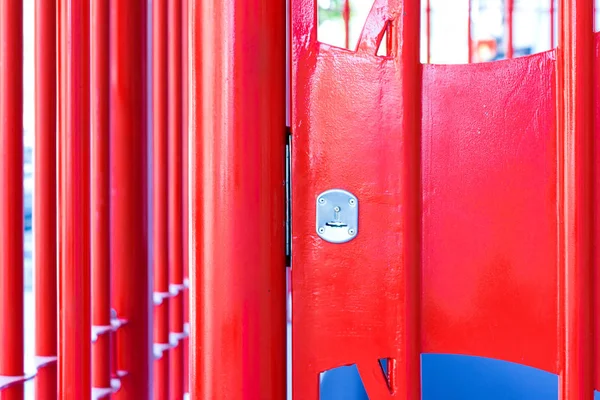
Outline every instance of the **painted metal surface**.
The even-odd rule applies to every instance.
[[[58,238],[59,242],[58,255],[58,392],[60,399],[89,399],[91,395],[91,301],[90,248],[90,161],[89,32],[90,1],[61,1],[58,5],[59,22],[58,27],[59,86],[58,99]]]
[[[17,380],[24,375],[23,352],[23,173],[22,106],[23,97],[22,80],[23,68],[21,55],[23,50],[22,25],[22,0],[1,0],[0,5],[0,324],[2,331],[0,338],[0,380],[3,384],[8,379],[17,379],[16,384],[4,389],[0,394],[1,400],[19,400],[23,398],[23,384]]]
[[[191,399],[285,399],[286,365],[285,276],[285,3],[265,0],[196,0],[191,2],[191,107],[191,238]],[[247,8],[261,12],[238,12]]]
[[[111,271],[110,248],[110,193],[109,100],[109,0],[91,0],[91,114],[92,118],[91,167],[91,207],[92,211],[91,226],[92,314],[92,324],[98,334],[97,339],[92,346],[92,386],[98,390],[106,390],[110,392],[112,375],[111,370]]]
[[[56,25],[57,9],[55,0],[35,0],[35,83],[36,87],[35,108],[35,187],[34,208],[35,238],[35,321],[36,325],[35,340],[35,355],[41,359],[55,360],[44,365],[38,372],[35,388],[38,398],[47,399],[57,395],[57,366],[56,362],[58,337],[57,316],[57,172],[56,164],[57,160],[57,83]]]
[[[410,21],[417,21],[411,2],[376,2],[368,18],[356,53],[317,42],[313,1],[292,0],[293,263],[293,393],[295,398],[318,399],[320,372],[355,363],[370,398],[420,399],[418,353],[454,353],[506,360],[558,374],[560,399],[591,399],[600,379],[593,362],[599,358],[591,346],[598,329],[593,307],[600,297],[592,292],[592,234],[593,215],[592,196],[592,73],[594,53],[592,47],[591,0],[566,0],[560,3],[560,49],[517,59],[481,64],[415,66],[409,50],[400,47],[409,39]],[[319,193],[330,187],[342,187],[361,198],[360,236],[342,246],[321,241],[314,229],[315,202]],[[390,57],[377,57],[375,51],[389,20],[399,39]],[[376,360],[392,358],[388,383]]]
[[[152,17],[153,47],[153,91],[153,160],[152,164],[153,172],[153,227],[152,234],[154,293],[160,296],[160,304],[154,304],[154,319],[153,342],[167,348],[170,347],[169,336],[169,306],[171,301],[169,291],[169,235],[168,212],[168,83],[167,30],[167,0],[154,0],[153,5]],[[162,357],[154,362],[154,398],[161,399],[168,399],[170,378],[169,369],[170,352],[165,349],[162,353]]]
[[[110,156],[110,177],[111,253],[113,269],[111,300],[118,316],[129,321],[115,334],[117,375],[122,377],[120,390],[112,397],[117,400],[131,400],[146,399],[151,396],[151,328],[149,318],[151,299],[149,280],[148,244],[147,179],[148,168],[147,151],[147,39],[147,0],[130,0],[111,2],[109,21],[110,27]]]
[[[168,68],[168,250],[169,284],[176,290],[169,302],[169,328],[172,336],[182,337],[184,325],[183,246],[183,180],[182,143],[183,139],[182,102],[182,0],[167,0],[168,28],[167,34],[168,40],[167,50]],[[183,343],[177,338],[176,344],[170,351],[169,363],[171,376],[169,386],[170,398],[178,399],[183,397]]]

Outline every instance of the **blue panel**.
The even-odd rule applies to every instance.
[[[480,357],[439,354],[423,354],[422,359],[422,382],[423,400],[558,400],[558,377],[553,374],[533,368],[513,363]],[[320,400],[368,400],[357,370],[355,366],[337,368],[322,375]],[[600,394],[596,391],[594,400],[600,400]]]
[[[513,363],[486,358],[454,355],[424,354],[422,358],[422,382],[423,400],[466,400],[470,399],[503,400],[558,400],[558,379],[556,375],[537,369]]]

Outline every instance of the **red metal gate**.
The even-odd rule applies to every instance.
[[[594,388],[599,388],[596,309],[598,276],[594,248],[598,226],[594,201],[598,193],[598,163],[591,164],[598,147],[594,138],[594,118],[598,118],[598,74],[594,72],[600,37],[593,37],[592,0],[561,0],[559,50],[495,63],[460,65],[419,65],[419,0],[376,0],[354,51],[318,43],[314,0],[292,0],[292,193],[293,398],[318,400],[320,372],[355,363],[370,398],[420,399],[420,353],[453,353],[495,358],[533,366],[560,375],[560,399],[592,399]],[[341,196],[325,221],[319,216],[330,189],[344,189],[359,203],[358,227],[351,226],[351,206]],[[343,235],[359,232],[345,244],[330,243],[319,236]],[[385,32],[388,38],[388,55],[375,55]],[[377,360],[388,361],[385,375]]]

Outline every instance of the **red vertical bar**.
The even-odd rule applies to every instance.
[[[59,395],[61,399],[89,399],[91,394],[91,351],[90,250],[89,143],[90,124],[89,118],[89,2],[85,0],[73,1],[61,1],[59,6],[60,20],[60,100],[59,159],[59,291],[59,343],[58,347]]]
[[[549,11],[550,15],[550,49],[554,48],[555,44],[555,27],[554,16],[555,12],[554,5],[555,0],[550,0],[550,7]]]
[[[117,368],[129,372],[128,376],[123,379],[121,389],[114,397],[118,399],[135,400],[147,399],[151,396],[150,357],[150,333],[149,318],[150,306],[147,228],[147,115],[146,52],[147,36],[147,1],[143,0],[113,1],[110,8],[110,117],[111,230],[111,247],[114,276],[113,281],[112,302],[119,316],[129,321],[116,333],[117,357]]]
[[[183,134],[182,151],[183,169],[182,173],[183,185],[183,258],[184,280],[189,281],[189,176],[189,89],[188,85],[189,65],[189,0],[183,0],[182,9],[182,106]],[[184,392],[189,393],[189,338],[186,337],[183,341],[184,383]],[[186,289],[183,294],[184,300],[183,308],[184,312],[184,322],[189,325],[189,289]]]
[[[191,399],[237,398],[242,399],[284,399],[286,395],[285,250],[285,17],[285,3],[266,0],[194,0],[192,8],[192,85],[191,188],[192,192],[191,227],[192,302],[191,331]]]
[[[182,0],[168,0],[168,92],[169,96],[168,109],[168,167],[169,243],[169,282],[175,287],[181,287],[183,283],[183,245],[182,241],[183,229],[183,223],[182,146],[183,133],[182,110]],[[171,375],[170,394],[170,399],[179,399],[183,397],[183,343],[180,342],[176,347],[172,349],[169,362]],[[170,300],[170,331],[177,334],[183,332],[184,317],[183,302],[183,292],[179,291]]]
[[[153,173],[153,233],[154,291],[165,294],[169,294],[169,251],[168,200],[168,102],[167,19],[167,0],[153,0],[152,23],[153,34]],[[161,358],[155,361],[154,380],[154,399],[169,399],[169,351],[164,350]],[[169,299],[165,296],[161,304],[156,306],[154,312],[154,343],[169,344]]]
[[[559,19],[560,33],[558,51],[558,66],[559,119],[558,123],[559,181],[559,244],[560,297],[559,319],[561,338],[559,372],[559,394],[561,400],[593,399],[593,365],[592,286],[591,229],[592,213],[591,190],[592,182],[591,167],[592,163],[593,95],[593,47],[593,0],[560,0],[559,5]]]
[[[430,0],[427,0],[426,5],[426,23],[427,49],[426,62],[429,63],[431,62],[431,9]],[[470,31],[470,19],[471,21],[470,10],[469,12],[469,33]],[[469,54],[469,63],[471,57]],[[469,49],[471,46],[469,43]],[[470,50],[469,53],[470,54]]]
[[[23,323],[23,148],[22,112],[23,106],[22,76],[23,72],[22,58],[23,46],[22,30],[23,18],[23,5],[21,0],[0,0],[0,324],[2,331],[0,338],[0,376],[22,376],[24,372]],[[23,399],[23,384],[18,384],[3,390],[0,396],[3,400]]]
[[[468,0],[468,33],[468,63],[472,63],[473,61],[473,50],[472,29],[472,0]]]
[[[57,111],[56,72],[56,0],[36,0],[35,9],[35,79],[36,93],[35,177],[34,215],[35,227],[34,233],[35,237],[36,339],[36,349],[35,353],[37,357],[57,357],[57,271],[56,262],[57,258],[56,213],[57,209],[56,146],[56,115]],[[49,363],[40,369],[36,378],[36,393],[39,399],[51,399],[57,394],[57,374],[56,363]]]
[[[507,31],[507,41],[506,58],[510,59],[513,58],[513,24],[514,4],[514,0],[506,0],[507,10],[506,9],[507,23],[506,27]]]
[[[93,212],[91,223],[92,245],[92,324],[99,326],[111,326],[110,283],[110,214],[109,205],[110,201],[109,162],[109,81],[109,0],[92,0],[91,62],[92,134],[92,194],[91,205]],[[111,352],[110,344],[111,334],[101,334],[93,345],[93,370],[92,385],[98,388],[109,388],[111,383]]]
[[[344,0],[342,14],[344,23],[345,33],[345,48],[348,49],[350,48],[350,43],[349,39],[350,35],[349,31],[350,11],[350,4],[349,0]]]
[[[400,322],[403,335],[402,345],[399,351],[399,356],[395,364],[395,380],[392,376],[392,385],[397,388],[401,399],[416,400],[421,398],[420,333],[420,287],[421,215],[421,183],[420,179],[421,129],[421,67],[419,54],[420,50],[420,0],[404,0],[404,5],[399,42],[401,47],[399,51],[402,68],[402,82],[401,105],[403,112],[402,127],[404,146],[403,151],[399,156],[399,165],[403,166],[400,178],[403,186],[401,193],[402,214],[401,218],[404,222],[402,246],[402,263],[404,267],[404,286],[400,290],[404,297],[404,307],[400,313]]]

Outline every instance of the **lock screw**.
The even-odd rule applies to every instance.
[[[348,231],[349,235],[354,236],[356,232],[355,229],[351,228]]]
[[[339,213],[341,210],[342,209],[338,206],[335,206],[334,208],[334,212]]]
[[[356,204],[356,200],[352,198],[350,199],[349,200],[349,205],[351,206],[355,206]]]

